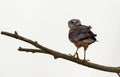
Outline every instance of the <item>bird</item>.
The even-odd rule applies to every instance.
[[[91,44],[97,41],[96,37],[97,35],[98,34],[94,34],[91,30],[92,27],[90,26],[82,25],[80,20],[78,19],[72,19],[68,21],[68,27],[70,28],[68,36],[69,40],[73,43],[74,43],[74,44],[77,48],[74,55],[71,56],[76,57],[77,56],[78,58],[78,49],[82,47],[84,48],[84,61],[88,61],[86,59],[86,51],[90,44]]]

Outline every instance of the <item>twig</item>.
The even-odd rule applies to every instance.
[[[43,46],[39,44],[35,41],[33,41],[24,37],[23,37],[17,34],[19,33],[15,32],[14,34],[7,32],[3,32],[2,30],[1,34],[11,37],[24,41],[31,44],[36,47],[40,49],[36,49],[22,48],[21,47],[17,50],[22,51],[31,52],[35,53],[36,52],[48,54],[53,55],[55,59],[60,58],[61,58],[74,62],[88,67],[100,70],[110,72],[116,73],[120,73],[120,68],[118,67],[113,67],[105,66],[93,63],[89,62],[85,62],[85,61],[78,58],[75,58],[66,54],[61,53],[56,51]]]
[[[7,32],[2,31],[1,34],[11,37],[24,41],[31,44],[36,47],[40,49],[42,49],[49,52],[51,50],[52,51],[54,50],[48,49],[48,48],[43,46],[39,44],[38,43],[37,41],[33,41],[24,37],[23,37],[19,35],[18,34],[16,30],[14,33],[14,34]]]
[[[23,51],[35,53],[40,53],[42,52],[47,53],[44,51],[39,49],[35,49],[25,48],[19,47],[18,49],[19,51]]]

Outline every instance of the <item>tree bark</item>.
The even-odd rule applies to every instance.
[[[78,64],[82,64],[81,65],[96,69],[103,71],[117,73],[119,77],[120,75],[120,67],[114,67],[106,66],[98,64],[97,64],[87,61],[81,60],[83,59],[76,58],[72,56],[62,53],[59,52],[48,48],[37,43],[39,42],[35,41],[32,41],[32,40],[19,35],[18,34],[15,30],[15,33],[11,33],[3,31],[2,30],[1,34],[4,35],[17,39],[19,39],[20,40],[28,43],[31,44],[37,48],[38,49],[25,48],[19,47],[18,50],[21,51],[30,52],[37,53],[35,52],[47,54],[54,56],[55,59],[60,58],[64,58],[62,59],[68,60],[72,62],[74,62]]]

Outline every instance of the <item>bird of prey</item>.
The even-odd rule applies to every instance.
[[[93,33],[90,29],[91,29],[91,26],[82,25],[80,20],[78,19],[70,19],[72,20],[68,21],[68,27],[70,28],[68,38],[69,36],[69,40],[73,43],[74,43],[74,44],[77,48],[75,54],[72,56],[75,57],[77,55],[78,58],[78,53],[77,52],[80,47],[83,47],[84,49],[84,61],[86,61],[86,51],[89,45],[95,42],[96,40],[96,38],[95,38],[97,35]]]

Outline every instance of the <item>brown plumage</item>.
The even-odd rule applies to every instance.
[[[77,48],[75,54],[73,56],[75,57],[77,54],[78,49],[81,47],[85,48],[84,49],[84,60],[86,60],[86,51],[89,45],[95,42],[96,40],[95,36],[97,35],[95,34],[90,30],[91,28],[91,26],[86,26],[81,24],[80,20],[76,19],[73,19],[69,21],[68,24],[69,28],[70,28],[69,32],[69,36],[68,36],[70,41],[73,43],[74,43],[74,44]]]

